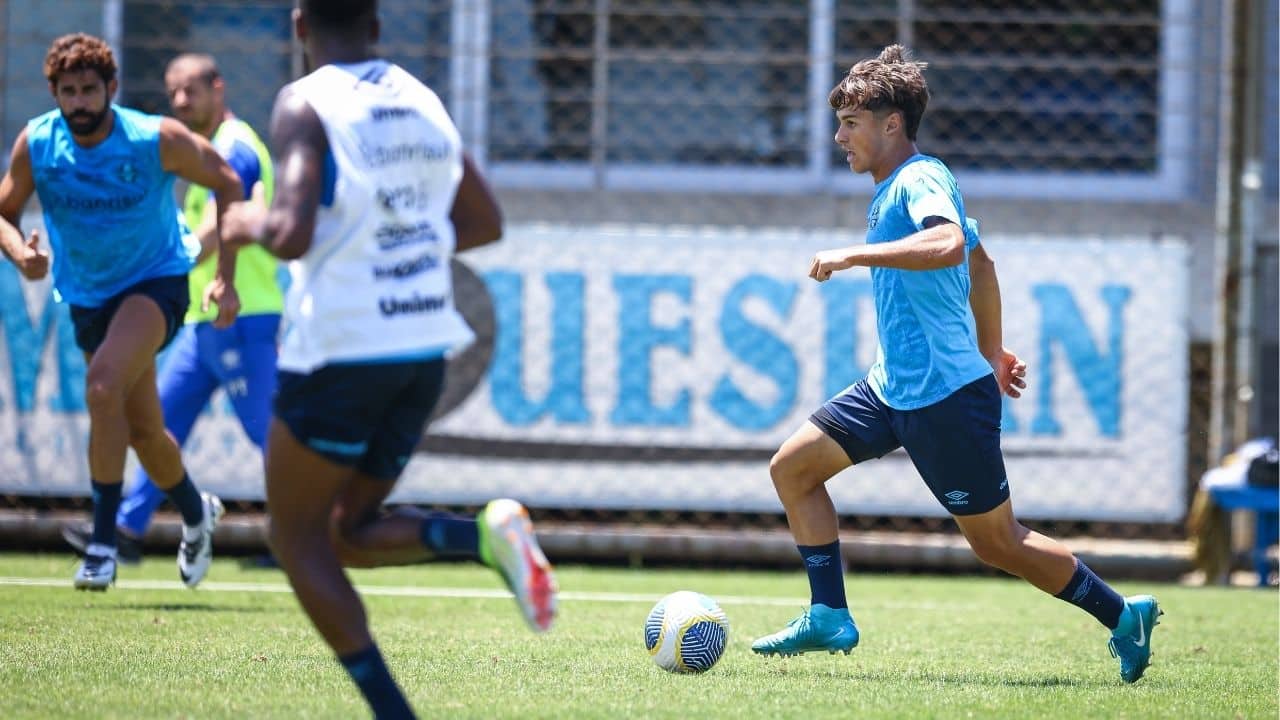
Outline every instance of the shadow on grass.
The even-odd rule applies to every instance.
[[[97,610],[146,611],[179,612],[208,612],[231,613],[273,613],[287,610],[292,612],[295,608],[284,608],[260,606],[242,606],[218,605],[203,603],[129,603],[131,604],[89,606]]]

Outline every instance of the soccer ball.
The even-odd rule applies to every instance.
[[[726,648],[729,626],[727,616],[714,600],[705,595],[690,591],[679,591],[670,594],[658,601],[649,614],[644,627],[645,644],[655,663],[664,670],[676,673],[698,673],[707,671],[717,663]]]

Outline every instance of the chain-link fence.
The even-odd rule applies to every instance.
[[[436,89],[502,197],[511,226],[503,246],[472,258],[473,321],[490,327],[481,365],[456,374],[457,406],[436,425],[400,499],[448,505],[472,505],[487,493],[509,492],[565,513],[643,513],[780,520],[765,469],[770,452],[821,400],[867,369],[876,339],[864,277],[818,291],[801,281],[809,255],[826,243],[858,241],[871,180],[850,174],[831,140],[835,125],[826,94],[854,62],[901,41],[925,61],[932,94],[918,146],[949,163],[1000,254],[1010,342],[1033,363],[1031,393],[1006,410],[1006,442],[1021,504],[1043,521],[1141,522],[1168,529],[1184,512],[1187,484],[1208,461],[1198,443],[1208,418],[1202,381],[1212,313],[1202,302],[1211,240],[1220,45],[1215,6],[1183,0],[979,2],[972,0],[381,0],[381,52]],[[218,60],[232,111],[263,131],[275,93],[305,67],[290,31],[291,0],[0,3],[5,82],[1,132],[9,143],[24,120],[50,107],[38,70],[44,47],[60,31],[105,33],[121,55],[123,104],[167,113],[162,77],[166,61],[180,52],[208,52]],[[14,496],[81,494],[87,486],[65,461],[83,451],[83,414],[76,415],[74,358],[57,345],[65,327],[40,292],[2,271],[6,357],[16,380],[1,393],[0,486]],[[841,510],[872,525],[885,517],[915,518],[939,514],[902,457],[840,480]],[[218,400],[193,441],[192,455],[212,464],[229,452],[240,468],[222,490],[250,502],[260,495],[255,454]]]

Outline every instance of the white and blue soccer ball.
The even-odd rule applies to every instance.
[[[723,654],[727,644],[729,625],[728,617],[713,599],[700,593],[689,591],[679,591],[670,594],[658,601],[649,614],[644,629],[645,645],[654,661],[662,669],[675,673],[702,673],[713,667]]]

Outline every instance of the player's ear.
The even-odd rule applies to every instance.
[[[113,99],[118,89],[118,79],[114,78],[108,82],[106,86],[106,98],[109,103]]]
[[[902,112],[894,110],[887,114],[884,128],[886,135],[892,135],[902,130],[903,120]]]

